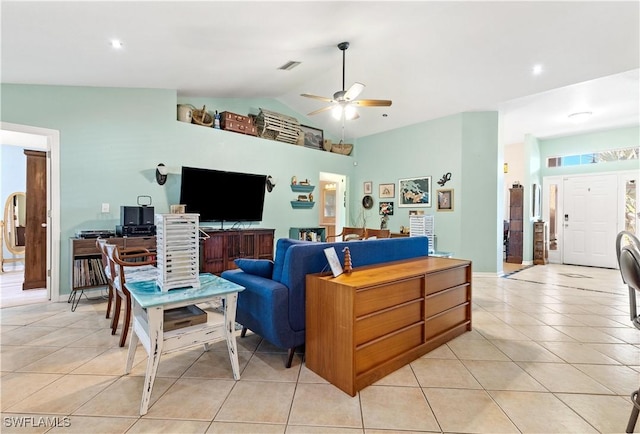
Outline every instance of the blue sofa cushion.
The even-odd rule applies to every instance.
[[[273,272],[274,262],[270,260],[263,259],[237,258],[234,262],[240,269],[249,274],[263,277],[268,278],[272,278]]]
[[[283,277],[283,271],[285,256],[286,252],[290,246],[298,244],[307,244],[311,242],[305,241],[286,238],[282,238],[277,240],[276,248],[275,253],[275,259],[273,271],[272,279],[278,282],[281,282]]]

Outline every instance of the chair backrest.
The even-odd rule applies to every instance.
[[[622,273],[622,270],[620,266],[620,257],[622,248],[627,245],[635,245],[636,249],[640,250],[640,240],[632,233],[628,231],[622,231],[617,234],[616,239],[616,253],[619,266],[622,277],[624,283],[626,283],[625,277]]]
[[[97,238],[96,241],[96,246],[99,250],[101,254],[102,263],[105,270],[108,266],[108,259],[106,250],[107,240],[101,238]]]
[[[628,285],[629,292],[630,316],[632,322],[636,328],[640,329],[640,318],[637,313],[637,308],[636,295],[640,290],[640,250],[635,244],[630,244],[622,247],[619,254],[618,262],[623,281]]]
[[[375,237],[376,238],[389,238],[391,237],[389,229],[366,229],[366,234],[365,238],[367,239]]]
[[[110,280],[110,282],[114,287],[121,288],[124,281],[124,274],[121,267],[115,260],[118,254],[118,247],[117,245],[105,243],[104,248],[108,264],[109,271],[107,275]]]
[[[356,239],[363,239],[365,236],[365,228],[347,227],[343,227],[342,235],[342,239],[343,241],[347,241]]]

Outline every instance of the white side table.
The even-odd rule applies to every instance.
[[[236,381],[240,378],[238,357],[235,335],[235,322],[237,295],[245,288],[213,274],[204,273],[199,276],[201,288],[189,288],[174,289],[162,293],[155,280],[129,283],[125,284],[131,294],[133,309],[133,332],[130,341],[125,371],[126,375],[131,371],[138,341],[142,344],[148,354],[148,358],[140,410],[140,415],[146,414],[161,355],[167,353],[200,345],[207,347],[209,343],[226,339],[234,378]],[[224,322],[200,324],[165,332],[163,323],[165,310],[209,301],[222,296],[224,303]]]

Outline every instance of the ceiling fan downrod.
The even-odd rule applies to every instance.
[[[349,42],[342,42],[338,44],[338,48],[342,51],[343,55],[343,59],[342,78],[342,91],[345,92],[345,65],[346,51],[349,47]]]

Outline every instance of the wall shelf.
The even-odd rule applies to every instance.
[[[301,201],[291,201],[291,204],[292,208],[297,209],[308,209],[312,208],[315,204],[315,202]]]
[[[313,191],[315,187],[316,186],[308,185],[292,184],[290,189],[294,192],[304,192],[308,193]]]

